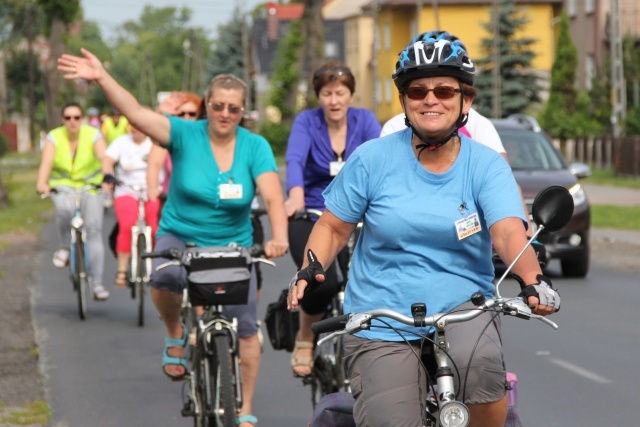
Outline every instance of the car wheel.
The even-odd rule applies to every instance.
[[[565,277],[584,277],[587,275],[589,268],[589,263],[590,259],[589,252],[589,248],[587,247],[580,258],[562,259],[561,262],[561,266],[562,272]]]

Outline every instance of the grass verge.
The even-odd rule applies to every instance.
[[[27,404],[18,409],[0,407],[0,425],[25,426],[43,426],[47,425],[51,412],[48,403],[44,401],[36,401]]]
[[[601,205],[591,205],[591,210],[592,226],[600,228],[612,228],[619,229],[640,230],[640,206],[623,206]]]
[[[37,169],[34,165],[25,167],[15,168],[3,167],[0,175],[9,199],[9,206],[4,209],[0,209],[0,233],[23,231],[30,231],[39,233],[42,227],[48,219],[44,214],[52,209],[52,204],[50,200],[42,200],[35,190],[35,186],[37,175]]]
[[[592,169],[592,174],[583,180],[584,184],[603,185],[609,185],[614,186],[640,189],[640,177],[626,177],[616,176],[613,169]]]

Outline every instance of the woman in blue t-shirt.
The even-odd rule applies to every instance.
[[[266,257],[280,257],[288,250],[287,226],[282,189],[279,180],[275,159],[267,140],[239,126],[244,111],[247,88],[242,80],[230,74],[217,75],[211,82],[205,97],[207,120],[189,121],[172,116],[168,117],[141,106],[132,94],[119,85],[106,71],[99,60],[90,52],[82,50],[83,57],[64,55],[58,60],[60,69],[67,79],[81,78],[95,82],[102,88],[110,102],[124,114],[132,124],[169,151],[173,165],[171,188],[157,232],[156,251],[172,247],[184,248],[187,243],[193,243],[197,246],[224,246],[233,242],[246,247],[253,243],[250,215],[251,203],[257,189],[262,196],[271,226],[272,239],[265,243]],[[153,273],[151,296],[168,332],[163,355],[163,372],[174,380],[184,379],[186,372],[184,350],[187,334],[180,322],[180,304],[176,304],[176,295],[181,295],[186,279],[182,270],[174,266]],[[227,307],[228,315],[238,318],[238,332],[242,362],[243,405],[237,421],[239,426],[255,425],[257,420],[252,414],[252,401],[261,355],[257,319],[257,289],[254,270],[248,304]],[[175,115],[182,100],[174,96],[163,101],[162,111]]]
[[[400,54],[393,77],[408,124],[405,130],[364,144],[356,150],[340,172],[323,193],[326,209],[314,227],[305,249],[315,254],[315,263],[306,260],[291,287],[288,303],[292,310],[308,297],[303,294],[309,282],[322,289],[325,269],[344,245],[360,220],[364,224],[351,261],[344,312],[359,312],[379,308],[389,308],[409,316],[412,303],[425,301],[429,314],[441,313],[465,307],[473,293],[481,292],[490,298],[494,292],[491,241],[506,264],[510,264],[526,244],[526,220],[515,180],[507,163],[497,152],[457,133],[464,124],[477,89],[472,87],[475,68],[459,41],[426,36],[415,37]],[[345,362],[355,400],[354,411],[356,425],[379,426],[402,425],[420,427],[426,393],[426,372],[415,355],[420,349],[420,342],[406,342],[390,328],[372,328],[344,338]],[[451,356],[459,374],[466,384],[464,399],[471,412],[471,426],[504,426],[507,411],[506,376],[502,352],[499,321],[486,311],[474,320],[456,325],[447,330]],[[559,309],[560,298],[541,271],[533,249],[529,248],[511,270],[534,290],[528,300],[535,314],[548,315]],[[402,325],[403,334],[411,341],[420,330]],[[389,325],[399,327],[399,323],[390,320]]]
[[[322,193],[357,147],[367,141],[378,137],[381,129],[380,125],[371,111],[351,106],[356,86],[355,78],[350,69],[339,62],[333,61],[325,64],[315,71],[312,82],[320,107],[301,112],[294,121],[288,142],[286,155],[288,199],[285,203],[287,214],[290,218],[295,212],[307,209],[324,210],[324,200]],[[325,285],[302,303],[300,313],[300,328],[291,357],[291,365],[295,376],[310,376],[313,365],[312,353],[314,336],[310,326],[325,314],[327,305],[338,290],[337,269],[333,266],[328,269]],[[289,237],[291,244],[291,256],[299,269],[302,263],[304,247],[314,222],[303,220],[289,222]]]

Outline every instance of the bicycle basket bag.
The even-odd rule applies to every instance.
[[[299,312],[292,312],[287,309],[287,299],[288,289],[284,289],[280,295],[277,301],[269,304],[266,311],[265,323],[270,342],[274,350],[285,350],[289,352],[293,351],[296,336],[299,326]]]
[[[246,304],[248,300],[251,271],[251,258],[245,248],[225,247],[206,247],[202,248],[189,248],[185,250],[183,262],[187,270],[187,281],[190,301],[193,306],[204,306],[236,304]]]

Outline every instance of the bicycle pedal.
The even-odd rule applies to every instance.
[[[183,407],[181,410],[181,415],[184,417],[191,417],[196,415],[193,403],[190,401],[186,402],[185,402]]]

